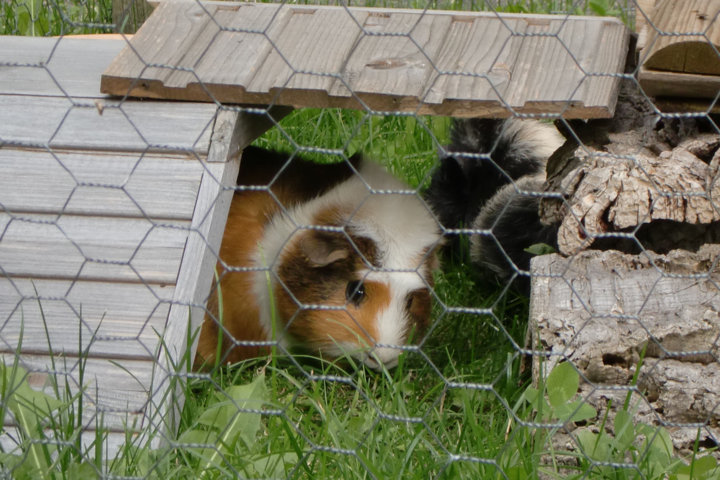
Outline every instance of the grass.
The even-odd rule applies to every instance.
[[[112,0],[1,0],[0,5],[0,35],[58,36],[63,35],[124,32],[130,33],[125,24],[115,26],[112,13]],[[569,0],[517,0],[501,1],[475,0],[362,0],[358,2],[349,1],[350,5],[362,5],[370,7],[377,7],[479,11],[492,10],[513,13],[538,13],[551,14],[555,13],[609,15],[620,17],[630,26],[634,20],[630,12],[633,4],[630,0],[585,0],[580,2]],[[289,3],[338,5],[337,0],[299,0]],[[134,11],[126,15],[125,22],[135,21],[126,17],[134,15]]]
[[[77,34],[110,33],[115,29],[112,23],[112,0],[2,0],[0,4],[0,35],[53,36]]]
[[[501,295],[502,289],[482,282],[471,268],[455,261],[436,276],[435,328],[419,352],[408,352],[395,370],[382,373],[311,359],[283,359],[276,368],[263,360],[247,362],[232,368],[218,370],[211,381],[193,381],[184,416],[184,428],[193,428],[193,421],[215,401],[216,390],[251,381],[261,371],[267,376],[272,407],[282,413],[267,416],[264,438],[267,452],[286,452],[304,459],[290,472],[301,478],[424,478],[441,475],[451,478],[475,478],[495,468],[481,462],[492,462],[504,444],[508,418],[506,404],[516,401],[525,378],[519,374],[520,358],[514,346],[523,341],[527,314],[527,300],[512,293]],[[372,116],[353,111],[308,109],[294,112],[255,144],[290,152],[297,150],[318,161],[331,161],[362,151],[416,187],[424,185],[437,159],[437,148],[448,141],[449,119],[406,116]],[[459,313],[464,309],[474,309],[472,313]]]
[[[523,339],[527,305],[522,299],[499,298],[495,287],[481,289],[471,269],[455,264],[437,277],[436,327],[420,352],[407,354],[397,369],[379,374],[360,367],[356,369],[311,358],[279,359],[274,364],[262,359],[218,370],[208,379],[189,379],[184,385],[186,399],[178,440],[188,446],[163,453],[129,441],[116,460],[103,467],[112,474],[159,478],[193,478],[210,465],[222,476],[292,476],[299,478],[422,478],[437,475],[473,479],[489,468],[477,460],[492,460],[503,445],[507,420],[505,404],[517,398],[520,360],[513,345]],[[319,161],[335,161],[339,158],[318,153],[327,150],[346,156],[362,151],[416,187],[424,185],[437,158],[437,148],[447,142],[450,119],[407,116],[372,116],[358,111],[306,110],[294,112],[255,144],[287,151],[302,150],[303,154]],[[105,0],[59,3],[42,0],[13,0],[0,4],[0,33],[33,35],[55,35],[108,30],[94,23],[110,24],[109,5]],[[233,428],[215,431],[208,416],[237,414],[236,401],[228,413],[224,409],[233,388],[251,383],[261,377],[267,385],[261,403],[266,413],[252,420],[258,430],[235,437]],[[75,471],[45,463],[48,470],[63,477]],[[89,450],[76,458],[76,468],[85,468],[82,458],[98,458]],[[479,313],[461,314],[443,308],[477,308]],[[190,446],[205,442],[218,447],[209,450]],[[57,412],[36,412],[44,421]],[[46,437],[38,436],[35,441],[45,446]],[[77,399],[61,398],[65,403],[74,405]],[[52,457],[52,451],[45,450],[45,458]],[[10,451],[8,459],[17,459]]]
[[[309,357],[259,359],[220,369],[205,377],[179,378],[186,399],[174,448],[156,450],[130,438],[115,460],[103,459],[97,447],[102,444],[102,419],[98,419],[98,439],[84,452],[78,443],[83,396],[57,388],[45,397],[26,390],[23,371],[18,364],[2,368],[2,411],[15,409],[27,418],[18,450],[0,453],[1,469],[13,478],[96,478],[102,474],[148,478],[421,478],[537,478],[541,456],[548,454],[543,429],[532,428],[532,421],[557,421],[560,404],[551,408],[543,403],[543,387],[531,399],[518,346],[523,344],[529,307],[526,297],[486,282],[462,261],[450,258],[436,278],[435,326],[419,352],[405,353],[397,369],[381,373]],[[308,109],[294,112],[255,144],[287,151],[299,150],[318,161],[332,161],[362,151],[413,185],[423,187],[437,159],[437,148],[447,142],[450,119],[407,116],[375,116],[355,111]],[[111,31],[110,0],[91,0],[59,2],[44,0],[7,0],[0,2],[0,34],[49,35]],[[601,0],[584,3],[540,0],[527,2],[503,2],[503,10],[517,12],[627,13],[627,5]],[[484,9],[486,3],[451,0],[432,2],[431,7],[454,9]],[[617,457],[587,460],[580,477],[605,478],[596,462],[617,461]],[[398,2],[383,2],[367,1],[368,6],[398,6]],[[588,437],[587,442],[611,442],[601,437]],[[424,7],[424,2],[410,1],[403,6]],[[702,472],[713,472],[703,459]],[[67,447],[54,448],[60,438]],[[530,427],[518,425],[518,420],[530,422]]]

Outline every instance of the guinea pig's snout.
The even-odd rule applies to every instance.
[[[364,353],[363,363],[367,366],[375,370],[380,370],[384,367],[386,369],[391,369],[397,366],[399,357],[402,352],[402,349],[387,347],[377,347]]]

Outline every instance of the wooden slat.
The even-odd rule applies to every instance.
[[[619,80],[616,75],[622,73],[625,57],[616,53],[627,51],[629,37],[620,30],[608,28],[608,24],[597,22],[565,22],[563,18],[556,17],[546,22],[529,23],[523,33],[521,45],[517,47],[518,57],[515,61],[507,92],[503,97],[510,105],[519,105],[523,98],[533,100],[524,104],[528,110],[562,113],[573,109],[575,105],[602,105],[614,110]],[[553,66],[547,69],[538,69],[537,64]]]
[[[357,12],[357,16],[337,15],[336,11],[323,9],[313,10],[292,8],[281,10],[285,14],[279,22],[274,21],[267,30],[267,37],[272,43],[272,47],[257,69],[256,73],[246,88],[249,92],[262,92],[274,89],[282,89],[281,98],[288,89],[301,91],[308,102],[322,102],[335,82],[335,76],[342,70],[347,58],[351,53],[361,30],[357,22],[363,22],[366,12]],[[313,99],[319,95],[318,100]]]
[[[290,14],[290,6],[275,8],[254,8],[254,4],[227,4],[220,7],[214,14],[214,20],[223,30],[218,32],[216,36],[212,38],[212,45],[198,58],[194,68],[201,80],[208,81],[215,79],[221,83],[227,83],[236,82],[243,85],[250,84],[257,71],[256,69],[240,70],[233,68],[226,68],[218,69],[216,65],[221,64],[226,66],[259,64],[270,52],[273,47],[268,38],[263,33],[272,25],[274,31],[282,29]],[[224,44],[242,44],[244,48],[224,49]],[[174,77],[173,84],[179,86],[184,85],[179,77]],[[250,35],[246,32],[258,32]]]
[[[103,415],[103,426],[113,431],[125,431],[124,425],[132,426],[134,421],[140,427],[145,421],[143,411],[149,400],[149,391],[147,386],[152,383],[152,367],[149,362],[143,361],[88,358],[83,364],[83,423],[91,428],[95,428],[95,415]],[[27,380],[31,387],[44,391],[54,397],[50,376],[55,375],[62,399],[66,389],[66,379],[71,396],[79,392],[81,369],[80,360],[76,357],[57,354],[52,358],[48,356],[23,354],[18,364],[28,371]],[[16,354],[1,354],[0,359],[8,366],[14,365]],[[12,420],[6,421],[6,426],[15,424]]]
[[[55,351],[76,355],[80,351],[89,347],[90,356],[150,360],[157,351],[159,340],[157,332],[163,331],[174,292],[173,286],[81,281],[10,278],[0,275],[0,351],[10,352],[15,351],[22,337],[22,351],[28,353],[45,353],[49,351],[43,316]],[[78,336],[82,325],[82,343]],[[91,336],[97,330],[96,338]]]
[[[720,90],[720,76],[708,75],[700,75],[692,74],[650,70],[644,67],[640,67],[638,77],[640,84],[647,95],[662,97],[680,97],[686,99],[709,99],[704,104],[703,110],[708,109]]]
[[[108,432],[102,432],[101,438],[105,439],[102,443],[103,458],[107,459],[111,459],[115,458],[120,450],[126,443],[126,435],[125,431],[110,431]],[[82,449],[82,453],[89,452],[90,457],[95,453],[95,444],[97,432],[90,425],[87,429],[80,432]],[[11,453],[21,453],[17,448],[17,438],[7,435],[0,435],[0,447],[4,452]],[[131,441],[136,441],[136,435],[130,435]],[[15,433],[11,427],[6,427],[14,435]]]
[[[188,353],[188,330],[192,335],[199,332],[205,313],[204,306],[207,300],[214,276],[215,267],[229,208],[237,178],[240,152],[238,148],[244,138],[244,129],[238,116],[232,112],[222,112],[218,118],[209,157],[209,170],[203,178],[192,226],[193,233],[189,237],[178,278],[178,285],[168,317],[167,327],[163,332],[164,346],[157,358],[156,377],[161,378],[174,374],[173,365],[186,366],[181,360],[186,354],[193,360],[197,343],[197,336]],[[162,419],[162,431],[170,433],[177,428],[182,400],[181,391],[171,391],[169,382],[156,382],[149,415]]]
[[[196,44],[206,25],[217,30],[211,19],[211,14],[216,11],[216,6],[210,6],[208,10],[197,4],[193,5],[186,3],[187,8],[181,9],[174,9],[162,4],[154,11],[155,24],[151,25],[146,21],[144,26],[135,34],[131,44],[151,44],[152,48],[143,49],[125,48],[113,63],[123,65],[122,69],[133,69],[132,74],[136,79],[142,75],[151,78],[155,77],[164,80],[172,75],[172,69],[155,67],[155,65],[170,65],[176,68],[183,68],[192,67],[192,63],[187,65],[186,51]],[[129,89],[114,94],[125,95]]]
[[[147,152],[152,151],[174,152],[181,151],[195,152],[199,155],[207,154],[212,126],[217,107],[213,105],[204,105],[180,103],[136,102],[122,102],[106,100],[86,100],[75,98],[0,95],[0,142],[9,142],[13,145],[40,146],[47,145],[56,148]]]
[[[670,0],[664,0],[658,2],[652,13],[649,24],[645,26],[647,51],[643,52],[644,66],[649,69],[697,74],[720,75],[720,57],[717,52],[720,47],[720,23],[717,18],[720,13],[720,0],[689,0],[681,2]]]
[[[545,111],[562,113],[566,117],[611,117],[619,79],[612,76],[623,72],[628,43],[628,31],[620,21],[611,18],[408,10],[286,5],[203,2],[163,2],[132,41],[135,52],[125,49],[103,74],[102,91],[143,97],[316,107],[366,108],[457,116],[495,116],[515,110],[520,113]],[[187,30],[177,27],[188,22],[193,19]],[[188,42],[183,36],[191,37],[196,43]]]
[[[435,64],[438,69],[425,95],[425,102],[440,104],[445,96],[459,103],[468,92],[474,92],[479,97],[488,99],[497,105],[497,113],[501,115],[508,112],[502,105],[500,95],[506,91],[511,75],[512,60],[517,56],[517,48],[521,42],[511,42],[511,32],[507,27],[508,23],[498,22],[486,17],[476,18],[458,15],[454,18],[442,49],[438,52]],[[508,20],[516,31],[526,24]],[[468,104],[467,109],[473,109],[472,105]],[[483,44],[483,48],[476,47]]]
[[[422,99],[429,77],[434,71],[431,65],[435,60],[452,21],[451,16],[423,15],[422,12],[401,14],[393,14],[386,12],[371,14],[360,11],[365,15],[356,20],[362,21],[364,31],[372,35],[361,35],[353,49],[342,53],[349,56],[347,64],[343,70],[342,80],[335,80],[332,94],[349,97],[354,93],[368,96],[381,95],[391,95],[401,102],[404,97],[412,97]]]
[[[29,215],[13,216],[0,212],[0,265],[5,275],[33,278],[55,278],[171,284],[175,283],[187,236],[189,223],[154,223],[148,219],[63,215]]]
[[[14,214],[31,213],[53,213],[119,216],[190,220],[204,168],[195,156],[166,154],[144,154],[119,152],[55,151],[3,148],[0,151],[0,207]]]
[[[92,41],[70,37],[54,38],[2,36],[0,40],[0,93],[7,94],[39,95],[100,98],[106,96],[100,93],[100,76],[109,63],[128,43],[123,39],[108,39],[100,37]]]

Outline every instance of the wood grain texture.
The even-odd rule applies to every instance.
[[[716,260],[720,252],[718,245],[706,245],[697,252],[674,250],[665,255],[648,252],[638,255],[629,255],[614,251],[586,251],[568,259],[556,254],[535,257],[531,262],[532,290],[530,302],[530,329],[534,354],[534,380],[560,362],[571,361],[583,378],[579,395],[599,409],[610,408],[607,425],[613,425],[614,412],[621,409],[628,392],[627,387],[635,383],[643,395],[632,400],[634,420],[652,425],[668,423],[688,427],[668,429],[676,449],[691,450],[697,438],[719,438],[720,414],[717,408],[720,397],[720,370],[717,361],[715,341],[720,333],[720,301]],[[635,380],[636,368],[642,361],[643,368]],[[703,424],[702,433],[698,434],[697,424]]]
[[[638,73],[638,80],[645,94],[656,97],[671,97],[687,99],[708,99],[701,111],[706,111],[711,107],[711,103],[720,91],[720,75],[705,75],[654,70],[641,66]]]
[[[203,170],[201,163],[192,155],[136,153],[101,151],[80,151],[2,148],[0,152],[0,203],[6,211],[16,215],[30,213],[58,213],[81,215],[99,215],[174,220],[191,220]]]
[[[720,75],[720,25],[717,20],[720,10],[720,0],[691,0],[680,2],[668,0],[658,2],[646,26],[645,43],[647,47],[643,54],[643,65],[649,69],[697,74]]]
[[[189,223],[154,222],[150,219],[67,215],[11,215],[0,212],[0,264],[6,275],[33,278],[55,278],[166,284],[176,283],[181,258],[189,231]]]
[[[237,113],[225,110],[218,115],[207,171],[203,178],[191,229],[178,277],[178,287],[175,291],[166,327],[163,333],[164,346],[156,357],[156,380],[153,387],[150,415],[161,419],[161,430],[167,433],[174,432],[177,426],[183,400],[179,386],[173,387],[169,381],[176,374],[186,373],[187,363],[181,360],[189,357],[191,366],[197,345],[197,335],[205,315],[205,305],[213,282],[218,254],[238,173],[240,152],[237,147],[244,135],[244,128],[238,125],[239,119]],[[155,439],[156,443],[162,441],[162,436]],[[189,333],[194,339],[187,338]],[[181,367],[178,372],[175,365]]]
[[[166,286],[72,280],[50,280],[7,277],[3,275],[0,279],[0,350],[7,352],[15,351],[22,337],[22,353],[44,354],[49,351],[44,322],[47,326],[54,351],[75,355],[89,347],[90,357],[143,359],[150,361],[158,349],[159,337],[154,330],[162,331],[166,321],[170,303],[174,294],[174,285]],[[82,343],[79,337],[82,332]]]
[[[628,45],[628,30],[617,20],[604,18],[386,9],[205,2],[164,2],[141,30],[102,75],[102,92],[143,97],[311,107],[342,107],[459,116],[500,116],[512,113],[557,112],[567,117],[608,117],[612,115],[619,79],[614,76],[622,72]]]
[[[659,1],[660,0],[636,0],[635,17],[635,30],[638,34],[638,38],[636,48],[637,53],[641,55],[643,50],[648,46],[648,36],[656,31],[649,23],[654,15],[654,11]]]
[[[209,286],[225,218],[222,206],[236,177],[238,152],[273,123],[268,109],[242,113],[263,121],[237,123],[240,109],[219,109],[217,105],[107,99],[98,93],[98,76],[126,41],[59,39],[0,39],[0,279],[0,352],[7,361],[14,359],[20,345],[20,360],[34,371],[31,381],[41,389],[51,373],[79,388],[77,356],[87,355],[85,438],[92,438],[95,413],[102,413],[110,433],[103,446],[111,459],[124,439],[125,425],[135,422],[169,432],[175,420],[149,417],[181,408],[181,402],[170,407],[172,369],[161,346],[163,334],[167,332],[174,361],[183,356],[186,344],[183,335],[188,305],[201,310]],[[68,367],[49,372],[49,352],[68,356]]]
[[[150,152],[186,152],[192,155],[206,155],[209,148],[209,140],[217,106],[181,103],[125,102],[104,99],[98,100],[79,98],[9,95],[0,94],[0,139],[14,146],[65,148],[69,149]]]
[[[150,363],[146,361],[128,360],[114,360],[89,358],[84,366],[83,376],[83,423],[91,428],[95,427],[96,415],[103,415],[102,425],[112,431],[125,433],[125,425],[132,425],[135,421],[138,427],[148,423],[143,413],[150,396],[147,387],[150,383],[152,371]],[[30,386],[39,390],[43,390],[52,395],[50,375],[55,375],[61,395],[66,391],[66,379],[71,396],[79,393],[81,369],[79,358],[59,353],[51,360],[50,356],[38,355],[23,355],[18,364],[28,371],[27,379]],[[10,354],[0,354],[0,359],[8,365],[13,364],[14,356]],[[6,424],[14,425],[11,419],[6,419]],[[113,375],[108,375],[107,371],[118,371]],[[119,396],[117,392],[124,392]]]
[[[92,48],[88,40],[70,37],[54,38],[2,36],[0,40],[0,92],[4,94],[36,95],[101,98],[107,96],[100,93],[100,77],[103,71],[127,44],[125,39],[99,37],[92,40]]]

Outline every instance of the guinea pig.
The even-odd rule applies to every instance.
[[[413,336],[418,339],[430,322],[432,274],[438,266],[436,252],[442,240],[439,225],[420,195],[376,164],[354,155],[348,163],[320,164],[250,146],[243,153],[236,191],[232,200],[217,265],[222,303],[216,291],[208,298],[208,312],[200,332],[195,365],[213,365],[218,356],[222,363],[231,363],[268,353],[274,341],[285,349],[296,347],[327,358],[350,356],[374,369],[395,367],[404,344]]]
[[[424,195],[445,228],[478,230],[470,236],[470,253],[472,261],[483,271],[489,272],[502,280],[507,280],[528,270],[531,254],[525,250],[533,244],[542,243],[556,246],[557,225],[542,225],[538,212],[539,195],[545,180],[547,160],[565,141],[554,126],[537,121],[512,118],[506,120],[492,119],[463,119],[454,121],[451,133],[451,142]],[[449,242],[457,248],[459,242]],[[491,231],[491,235],[479,231]]]

